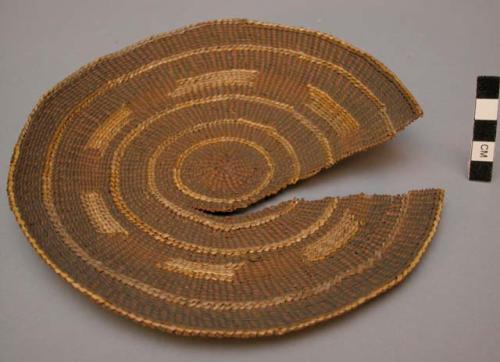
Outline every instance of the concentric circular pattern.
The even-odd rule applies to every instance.
[[[179,156],[174,173],[174,180],[176,185],[180,190],[196,199],[215,202],[227,202],[245,200],[258,193],[267,186],[272,178],[274,170],[271,157],[266,149],[254,142],[235,137],[217,137],[205,140],[190,147]],[[204,191],[200,193],[192,191],[193,187]]]
[[[312,201],[292,200],[251,214],[214,214],[244,208],[355,153],[385,141],[422,114],[416,102],[396,77],[372,57],[332,37],[312,31],[240,20],[226,20],[200,24],[152,38],[92,63],[67,78],[42,98],[30,117],[15,149],[10,172],[9,191],[11,206],[23,230],[38,253],[59,275],[93,300],[126,317],[153,328],[188,335],[247,337],[281,334],[309,326],[348,311],[399,283],[417,265],[437,226],[443,199],[442,190],[422,190],[396,196],[353,196]]]

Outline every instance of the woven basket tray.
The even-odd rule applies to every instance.
[[[106,308],[149,327],[180,334],[225,337],[250,337],[285,334],[343,314],[401,282],[417,264],[435,232],[443,201],[442,189],[411,191],[403,195],[333,197],[314,201],[290,200],[254,213],[226,213],[246,207],[328,167],[350,155],[386,141],[423,113],[412,96],[396,77],[374,58],[331,36],[307,30],[242,20],[224,20],[198,24],[144,41],[93,62],[65,79],[43,97],[29,118],[14,151],[8,186],[11,207],[24,233],[45,262],[75,288]]]

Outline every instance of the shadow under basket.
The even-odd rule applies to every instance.
[[[178,334],[217,337],[251,337],[286,334],[344,314],[401,282],[418,263],[436,230],[443,202],[442,189],[415,190],[402,195],[357,195],[309,201],[293,199],[254,213],[230,213],[246,207],[328,167],[347,156],[382,143],[423,114],[413,96],[389,70],[371,56],[331,36],[308,30],[245,20],[221,20],[198,24],[150,38],[88,64],[51,89],[35,107],[16,145],[10,168],[8,187],[10,205],[25,235],[45,262],[75,288],[101,305],[144,326]]]

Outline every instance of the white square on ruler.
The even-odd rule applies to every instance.
[[[472,150],[471,161],[482,161],[493,162],[495,145],[495,142],[473,141],[472,146]]]
[[[497,120],[497,113],[498,109],[499,101],[498,99],[488,99],[483,98],[479,99],[476,99],[475,116],[475,120]]]

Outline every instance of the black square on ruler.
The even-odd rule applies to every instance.
[[[471,161],[470,165],[469,176],[469,180],[476,181],[484,181],[489,182],[492,178],[492,174],[493,162]]]
[[[499,97],[499,88],[500,78],[496,76],[479,76],[477,79],[477,87],[476,98],[487,98],[494,99]]]
[[[497,125],[497,121],[490,121],[476,120],[474,123],[473,141],[480,141],[495,142]]]

